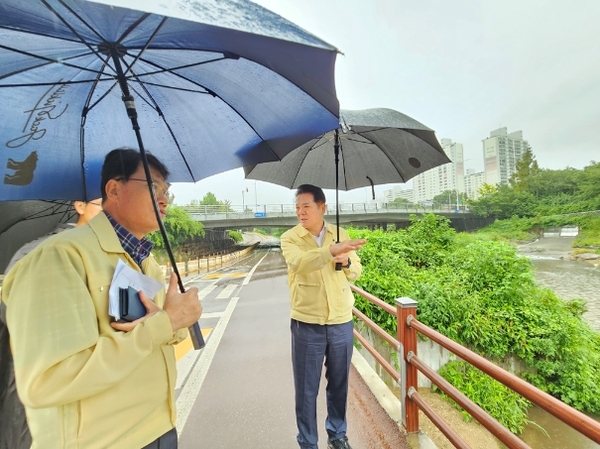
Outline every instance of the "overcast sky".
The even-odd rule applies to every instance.
[[[542,168],[559,169],[569,166],[579,169],[600,158],[600,58],[598,52],[600,40],[600,0],[581,0],[577,2],[533,0],[493,0],[482,2],[473,0],[257,0],[259,4],[279,14],[338,48],[343,54],[338,56],[336,66],[336,85],[341,107],[345,109],[390,108],[403,112],[435,130],[438,139],[447,138],[463,144],[467,168],[483,170],[482,140],[494,129],[507,126],[508,132],[522,130]],[[292,203],[293,192],[284,188],[260,182],[245,181],[241,170],[235,170],[192,184],[180,184],[173,187],[177,204],[186,204],[210,191],[220,199],[242,204],[242,190],[248,189],[246,204],[258,203]],[[340,193],[341,201],[366,201],[367,189]],[[378,194],[393,185],[376,187]],[[330,204],[334,199],[332,192],[327,192]]]

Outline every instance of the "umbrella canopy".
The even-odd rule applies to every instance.
[[[4,272],[12,256],[24,245],[55,230],[60,223],[74,222],[77,215],[70,201],[32,201],[20,201],[0,202],[0,274]]]
[[[217,0],[145,0],[143,12],[113,5],[123,0],[101,0],[103,3],[80,0],[0,0],[0,200],[45,199],[91,199],[99,197],[100,170],[105,154],[115,147],[140,147],[123,105],[126,85],[136,102],[138,120],[147,150],[163,161],[171,173],[170,181],[195,181],[221,171],[280,158],[305,141],[336,127],[339,107],[335,94],[333,70],[337,49],[273,13],[246,0],[221,1]]]
[[[290,188],[295,188],[306,183],[329,189],[349,190],[365,186],[392,183],[403,183],[422,172],[451,161],[444,152],[435,135],[434,131],[417,121],[397,111],[383,108],[362,110],[340,110],[340,128],[325,133],[303,144],[279,162],[264,163],[245,168],[246,178],[267,181]],[[335,160],[336,135],[339,135],[339,168]],[[339,174],[339,182],[336,186],[336,174]]]

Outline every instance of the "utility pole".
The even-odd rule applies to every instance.
[[[255,181],[255,213],[257,210],[258,205],[257,198],[257,181]]]

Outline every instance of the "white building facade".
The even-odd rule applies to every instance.
[[[413,186],[414,202],[421,202],[430,200],[447,190],[455,190],[459,192],[465,192],[464,157],[462,144],[454,142],[450,139],[441,139],[441,144],[446,154],[452,162],[429,170],[413,178]]]
[[[485,182],[491,185],[502,184],[507,184],[510,177],[516,170],[516,164],[521,158],[524,152],[530,148],[528,142],[524,140],[522,131],[507,133],[507,128],[503,127],[491,132],[490,137],[483,140],[484,165],[485,169]]]
[[[393,188],[384,191],[382,200],[386,203],[392,202],[398,198],[404,198],[410,202],[414,202],[414,197],[412,189],[405,189],[400,186],[394,186]]]
[[[485,182],[485,171],[476,172],[472,169],[467,169],[467,172],[465,176],[465,192],[468,199],[478,199],[480,195],[479,190]]]

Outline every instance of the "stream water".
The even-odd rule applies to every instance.
[[[584,314],[584,318],[596,331],[600,332],[600,260],[590,262],[568,260],[564,259],[572,250],[571,245],[574,237],[551,237],[540,239],[533,243],[519,247],[520,253],[530,258],[535,269],[535,276],[538,284],[550,289],[563,299],[583,298],[587,303],[588,311]],[[529,419],[537,424],[528,425],[521,436],[525,442],[533,448],[538,449],[600,449],[600,445],[590,440],[568,426],[558,419],[538,407],[533,407],[529,414]],[[594,418],[600,421],[600,417]],[[547,435],[540,428],[544,429]]]

